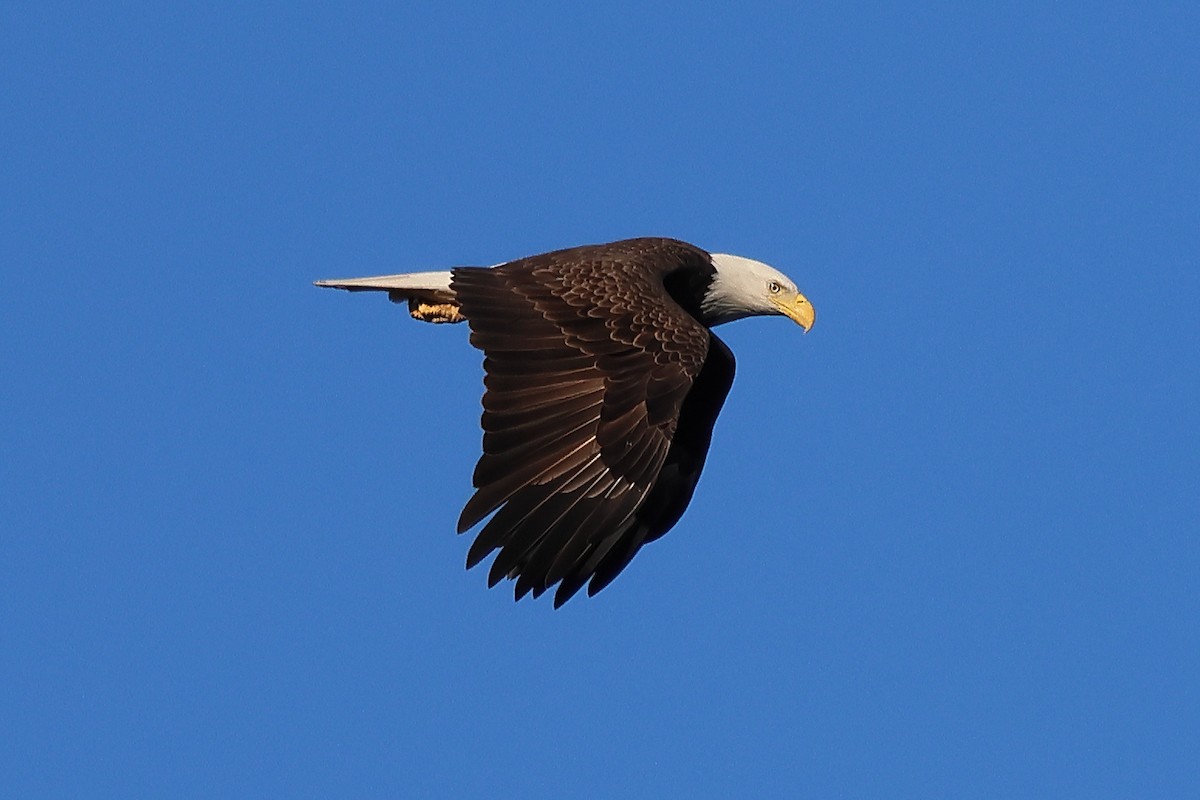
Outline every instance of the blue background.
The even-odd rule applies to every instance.
[[[8,797],[404,797],[591,796],[1183,797],[1200,795],[1200,454],[1200,340],[1200,13],[1194,3],[961,4],[687,4],[198,5],[7,4],[0,12],[0,449],[0,792]],[[312,279],[487,264],[558,247],[636,235],[669,235],[766,261],[788,272],[816,304],[818,323],[807,337],[784,319],[749,320],[723,328],[740,371],[696,499],[681,523],[597,598],[519,603],[462,566],[469,539],[452,534],[479,447],[480,360],[461,327],[419,325],[381,298],[314,289]]]

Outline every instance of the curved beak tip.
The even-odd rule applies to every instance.
[[[805,334],[809,332],[815,323],[815,309],[804,295],[797,293],[795,297],[777,304],[781,312],[802,327]]]

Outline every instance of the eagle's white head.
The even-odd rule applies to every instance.
[[[711,259],[716,272],[701,305],[704,321],[710,326],[758,315],[785,315],[808,331],[815,322],[815,309],[790,278],[767,264],[751,259],[729,254],[712,254]]]

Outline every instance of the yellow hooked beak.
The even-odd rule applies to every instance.
[[[772,302],[778,307],[780,313],[790,318],[802,327],[807,334],[815,322],[815,310],[813,306],[803,294],[798,292],[792,297],[771,297]]]

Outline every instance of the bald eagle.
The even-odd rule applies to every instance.
[[[663,238],[639,238],[554,251],[494,266],[317,282],[322,287],[385,291],[394,302],[408,302],[411,315],[426,322],[468,322],[471,344],[484,352],[483,451],[473,475],[474,492],[457,520],[461,534],[496,512],[477,535],[467,555],[468,570],[498,549],[489,573],[489,587],[506,578],[515,580],[515,597],[538,596],[557,584],[553,605],[558,608],[587,583],[590,596],[607,586],[645,544],[662,536],[676,524],[691,499],[709,448],[714,423],[734,380],[734,356],[711,327],[752,315],[784,315],[808,330],[815,321],[814,308],[788,277],[762,262],[726,254],[712,254],[685,242]]]

